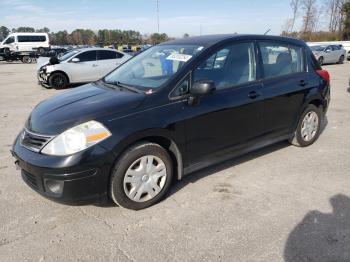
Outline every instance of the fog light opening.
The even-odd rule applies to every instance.
[[[50,193],[57,194],[62,194],[63,191],[64,181],[60,181],[48,179],[45,179],[45,186],[46,190]]]

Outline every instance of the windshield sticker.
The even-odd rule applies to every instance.
[[[186,62],[193,57],[191,55],[183,54],[182,54],[175,53],[170,55],[165,59],[170,60],[179,61]]]

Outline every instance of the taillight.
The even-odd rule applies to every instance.
[[[322,79],[328,83],[330,83],[330,76],[328,72],[329,71],[323,70],[316,70],[316,72]]]

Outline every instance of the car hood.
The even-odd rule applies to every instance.
[[[75,125],[91,120],[111,115],[114,116],[124,112],[127,112],[139,106],[145,97],[143,93],[136,93],[126,90],[112,89],[96,83],[92,83],[74,89],[55,96],[40,103],[34,108],[26,124],[26,128],[31,131],[37,133],[49,135],[56,135]]]
[[[36,67],[38,71],[42,66],[49,64],[50,57],[39,57],[38,59],[37,57],[37,60]]]

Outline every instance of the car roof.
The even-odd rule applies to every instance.
[[[160,45],[169,44],[175,44],[173,45],[182,44],[189,44],[205,46],[205,47],[213,45],[218,43],[221,42],[229,40],[262,40],[287,41],[292,43],[301,44],[305,44],[305,42],[304,41],[293,38],[277,36],[266,35],[234,34],[216,34],[214,35],[208,35],[198,36],[183,38],[165,42],[160,44]]]
[[[130,57],[130,55],[126,53],[115,49],[98,47],[87,47],[81,48],[77,47],[79,48],[74,48],[69,51],[71,51],[76,50],[80,52],[90,51],[94,51],[103,50],[112,51],[120,53],[124,55],[129,55]]]
[[[83,51],[91,51],[104,50],[108,50],[110,51],[121,52],[118,50],[108,48],[92,47],[87,47],[81,48],[77,47],[79,48],[75,48],[76,50]]]

